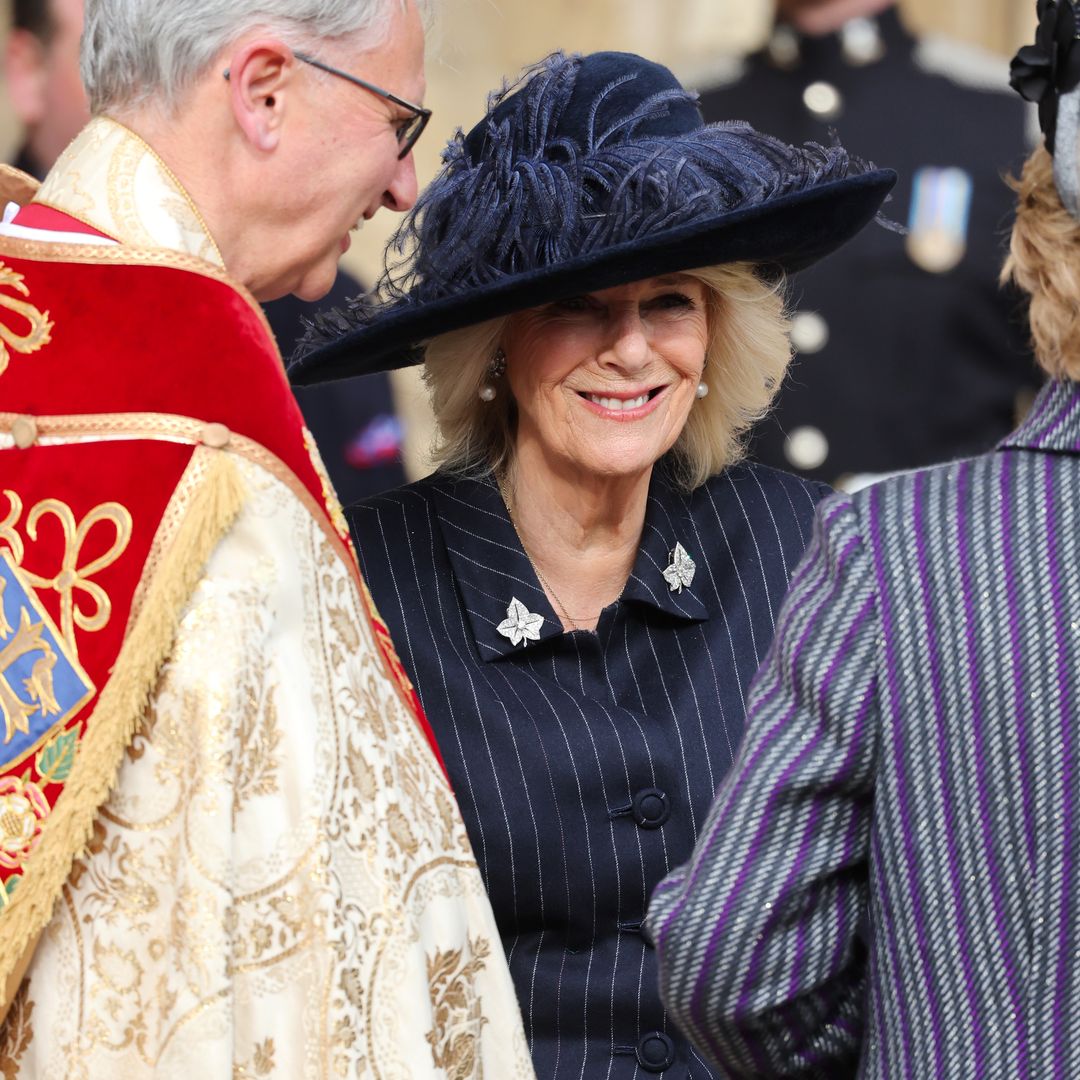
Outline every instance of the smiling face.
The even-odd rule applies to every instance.
[[[516,453],[543,460],[549,468],[571,475],[584,473],[599,477],[627,477],[643,474],[674,445],[689,416],[704,365],[709,336],[708,291],[703,283],[684,274],[654,278],[580,296],[514,314],[507,322],[501,343],[507,358],[506,378],[517,406]]]

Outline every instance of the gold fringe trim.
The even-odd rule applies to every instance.
[[[114,787],[125,750],[140,727],[163,665],[172,652],[179,621],[213,551],[241,511],[245,497],[244,483],[226,451],[207,450],[206,475],[158,568],[146,586],[143,604],[120,650],[110,678],[101,694],[79,746],[73,771],[52,813],[44,822],[40,844],[27,864],[27,872],[0,918],[0,987],[12,975],[51,917],[55,901],[70,873],[72,862],[91,840],[94,818]],[[201,465],[198,449],[191,465]]]

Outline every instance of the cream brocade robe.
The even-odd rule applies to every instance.
[[[533,1075],[499,936],[456,804],[419,728],[384,669],[358,587],[327,530],[268,463],[230,452],[245,492],[242,510],[212,556],[189,604],[142,731],[129,749],[87,855],[75,865],[8,1019],[0,1073],[53,1080],[82,1077],[238,1080],[242,1078],[433,1077],[506,1079]],[[120,125],[99,118],[72,144],[37,197],[135,246],[176,249],[221,264],[216,247],[184,192],[148,147]]]

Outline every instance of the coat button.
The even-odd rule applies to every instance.
[[[803,101],[806,108],[820,120],[828,120],[836,118],[841,112],[843,108],[843,99],[838,89],[830,83],[823,81],[818,81],[807,86],[803,94]]]
[[[31,447],[37,442],[38,434],[38,429],[34,418],[29,416],[17,416],[11,425],[11,432],[16,448],[27,449]]]
[[[788,435],[784,443],[784,453],[789,463],[794,467],[801,470],[811,470],[821,467],[827,458],[829,451],[828,441],[823,433],[815,427],[807,425],[796,428]]]
[[[659,1031],[648,1032],[640,1038],[636,1051],[637,1060],[641,1068],[652,1073],[660,1073],[675,1063],[675,1046],[671,1038],[664,1033]]]
[[[791,343],[798,352],[804,354],[813,354],[821,351],[829,341],[829,329],[826,320],[816,312],[804,311],[795,315],[791,323],[790,334]]]
[[[215,422],[204,425],[200,433],[200,440],[203,445],[216,449],[223,449],[228,446],[231,438],[231,433],[228,427],[223,424]]]
[[[632,805],[632,811],[634,819],[641,828],[650,830],[659,828],[669,819],[671,810],[669,797],[662,791],[654,788],[640,790],[633,796]]]

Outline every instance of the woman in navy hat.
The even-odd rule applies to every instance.
[[[704,126],[692,95],[664,68],[634,55],[607,53],[586,57],[553,55],[495,97],[483,122],[448,145],[444,168],[399,233],[375,298],[320,319],[292,373],[300,384],[423,362],[438,425],[438,473],[349,510],[363,570],[439,740],[500,925],[539,1077],[713,1076],[667,1020],[658,996],[655,958],[639,931],[651,888],[688,855],[742,731],[744,691],[771,638],[774,614],[808,538],[815,505],[826,489],[739,459],[749,426],[766,411],[789,363],[782,279],[841,244],[872,219],[894,180],[832,147],[794,148],[739,124]]]

